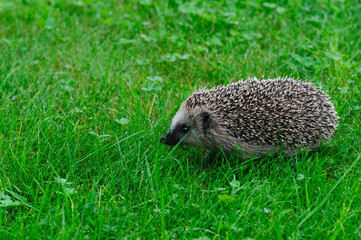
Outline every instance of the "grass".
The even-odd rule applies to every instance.
[[[0,239],[202,239],[357,239],[361,237],[361,154],[361,66],[361,3],[357,1],[320,0],[316,1],[207,1],[203,0],[187,1],[178,0],[160,1],[145,0],[131,1],[58,0],[2,0],[0,6]],[[280,76],[289,76],[308,80],[328,91],[340,117],[339,127],[332,141],[313,152],[287,156],[281,154],[254,159],[228,159],[221,164],[201,169],[202,154],[195,149],[170,148],[159,143],[159,138],[167,129],[180,103],[195,89],[225,84],[253,76],[270,78]]]

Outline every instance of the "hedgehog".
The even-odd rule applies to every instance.
[[[208,151],[208,155],[214,156],[221,151],[227,155],[235,151],[241,152],[242,156],[249,157],[256,155],[262,155],[274,151],[282,151],[291,154],[304,149],[312,151],[324,141],[329,141],[337,127],[338,118],[335,108],[327,94],[311,83],[288,78],[264,79],[250,78],[225,86],[219,86],[209,90],[199,90],[195,92],[184,101],[173,119],[168,132],[160,138],[160,142],[167,145],[197,146]]]

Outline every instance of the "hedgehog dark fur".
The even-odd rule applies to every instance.
[[[282,146],[290,153],[307,147],[312,150],[319,145],[321,141],[330,139],[336,129],[338,118],[334,107],[326,93],[315,87],[312,83],[298,81],[288,78],[258,80],[254,78],[224,86],[217,87],[210,90],[203,90],[197,91],[184,101],[173,120],[168,133],[161,138],[161,142],[170,145],[178,144],[196,146],[213,151],[223,150],[225,152],[230,152],[236,149],[243,151],[246,155],[261,154],[266,153],[272,150],[277,150]]]

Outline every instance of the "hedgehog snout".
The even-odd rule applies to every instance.
[[[161,137],[160,140],[161,143],[165,144],[165,142],[169,134],[167,133]]]
[[[175,145],[180,141],[177,138],[168,132],[169,133],[167,133],[160,138],[160,142],[167,145]]]

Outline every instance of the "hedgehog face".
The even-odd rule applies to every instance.
[[[169,131],[165,135],[161,137],[160,142],[169,145],[176,145],[178,144],[186,146],[200,146],[204,145],[203,141],[202,141],[210,130],[210,115],[207,111],[196,112],[190,113],[186,111],[181,107],[173,119]]]

